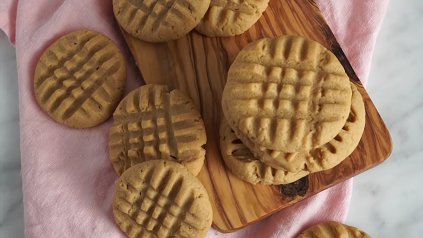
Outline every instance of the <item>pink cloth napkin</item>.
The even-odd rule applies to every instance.
[[[108,158],[108,130],[112,123],[112,119],[92,129],[80,130],[68,128],[52,121],[39,107],[33,93],[33,75],[36,64],[43,50],[59,37],[74,30],[89,29],[98,31],[108,36],[122,49],[127,60],[128,74],[128,83],[126,93],[141,85],[141,78],[135,67],[134,61],[119,31],[113,16],[111,1],[95,0],[2,0],[0,4],[0,28],[7,33],[11,42],[16,46],[20,95],[21,147],[21,154],[26,237],[125,237],[113,220],[111,204],[115,181],[117,177]],[[360,79],[366,84],[375,40],[387,8],[388,0],[370,1],[336,0],[317,0],[318,4],[343,49]],[[206,237],[293,237],[303,230],[310,226],[326,220],[345,222],[352,191],[352,179],[342,183],[288,208],[270,217],[232,234],[223,234],[211,229]]]

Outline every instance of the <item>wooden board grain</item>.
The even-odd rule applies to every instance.
[[[207,189],[212,203],[214,215],[213,222],[214,227],[223,232],[232,232],[264,218],[282,209],[369,169],[383,162],[390,154],[392,150],[392,142],[389,132],[371,100],[356,75],[317,6],[312,0],[271,0],[268,8],[260,19],[249,31],[236,37],[214,38],[205,37],[195,31],[175,41],[164,43],[148,43],[139,40],[122,31],[146,83],[168,85],[170,89],[178,88],[190,96],[200,111],[204,120],[208,140],[206,146],[207,155],[205,164],[198,177]],[[221,107],[221,97],[229,67],[240,50],[249,43],[260,38],[269,38],[287,34],[298,35],[312,39],[320,43],[330,50],[339,58],[351,80],[358,88],[363,97],[366,108],[366,124],[363,136],[356,150],[344,161],[333,169],[312,174],[292,184],[279,186],[251,185],[240,180],[227,170],[220,155],[218,128],[223,115]]]

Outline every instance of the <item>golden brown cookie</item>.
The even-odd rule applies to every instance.
[[[34,78],[34,87],[36,99],[41,107],[51,118],[60,123],[71,127],[80,128],[86,128],[95,126],[100,124],[110,117],[121,99],[123,95],[126,82],[126,68],[124,56],[114,42],[107,37],[97,32],[89,30],[82,30],[73,32],[61,37],[45,50],[40,59],[36,67]]]
[[[205,237],[211,226],[212,220],[212,209],[207,192],[199,180],[182,165],[176,162],[161,160],[153,160],[144,162],[136,165],[125,171],[115,184],[115,189],[112,206],[115,220],[122,230],[130,237],[155,237],[159,238],[172,237]]]
[[[309,174],[307,171],[300,171],[296,173],[292,173],[282,170],[275,169],[263,163],[256,157],[253,154],[236,136],[234,132],[225,119],[223,119],[220,126],[220,147],[223,158],[227,166],[233,174],[245,181],[254,184],[260,183],[264,185],[272,185],[287,184],[295,181]]]
[[[154,42],[164,42],[177,39],[189,33],[200,21],[206,12],[209,6],[210,0],[113,0],[113,8],[115,17],[122,28],[127,32],[137,38],[145,41]]]
[[[253,26],[259,19],[267,8],[269,0],[218,0],[211,0],[209,9],[198,25],[196,27],[197,31],[207,36],[214,37],[235,36],[243,33]]]
[[[329,142],[317,148],[307,151],[291,153],[287,153],[270,150],[262,150],[235,128],[234,128],[237,135],[252,152],[265,163],[273,167],[274,168],[286,170],[294,173],[300,171],[318,172],[324,170],[331,169],[340,163],[354,151],[360,141],[365,125],[365,109],[363,100],[361,95],[354,84],[350,83],[352,91],[351,105],[350,114],[340,132]],[[223,110],[227,110],[225,106]]]
[[[109,155],[115,169],[119,176],[125,170],[138,163],[150,160],[163,159],[176,161],[186,166],[194,175],[198,174],[204,164],[205,154],[204,146],[207,140],[203,121],[200,114],[189,97],[178,90],[168,91],[167,86],[159,85],[145,85],[129,93],[121,102],[113,115],[114,119],[114,126],[110,128],[109,135],[110,139],[109,144]]]
[[[372,238],[368,234],[354,227],[343,224],[336,222],[324,222],[311,227],[301,233],[297,238]]]
[[[227,104],[229,114],[225,114],[225,118],[232,118],[231,127],[236,126],[241,132],[258,146],[272,150],[287,152],[305,151],[322,145],[334,138],[344,125],[350,111],[351,99],[351,89],[348,77],[345,72],[343,67],[334,54],[315,41],[296,36],[283,36],[270,39],[263,39],[255,41],[241,50],[228,72],[228,78],[222,96],[222,102]]]

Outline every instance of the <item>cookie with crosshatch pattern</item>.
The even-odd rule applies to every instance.
[[[34,78],[34,87],[36,99],[41,107],[51,118],[64,125],[77,128],[86,128],[95,126],[105,121],[110,117],[123,96],[126,80],[126,68],[124,56],[112,40],[100,33],[90,30],[78,30],[63,36],[56,41],[44,51],[36,67]]]
[[[235,36],[243,33],[252,27],[259,19],[268,6],[269,0],[211,0],[209,9],[196,27],[195,29],[202,34],[210,37],[214,37]]]
[[[114,119],[114,125],[110,128],[109,135],[109,155],[116,172],[120,175],[127,169],[135,164],[150,160],[163,159],[175,161],[185,165],[194,175],[198,174],[204,164],[205,154],[204,146],[207,139],[204,124],[200,114],[190,98],[180,91],[176,89],[169,92],[167,86],[150,84],[141,87],[131,92],[121,101],[113,115]]]
[[[253,154],[264,163],[277,169],[287,170],[292,173],[296,173],[300,171],[307,171],[312,173],[333,168],[340,163],[353,152],[359,143],[365,127],[366,115],[363,99],[360,93],[354,84],[350,83],[352,91],[351,107],[349,115],[344,125],[339,133],[333,139],[321,146],[307,151],[288,153],[280,152],[266,149],[262,150],[240,132],[234,126],[234,132],[248,148],[252,148]],[[224,111],[229,109],[222,104]]]
[[[125,171],[115,184],[115,190],[112,204],[115,220],[122,230],[130,237],[156,237],[160,238],[171,237],[205,237],[211,226],[212,220],[212,209],[207,192],[201,182],[181,164],[175,162],[163,160],[151,160],[136,165]]]
[[[284,152],[292,152],[305,151],[322,145],[334,138],[344,125],[350,111],[351,99],[351,88],[349,78],[345,72],[343,67],[335,55],[317,42],[302,37],[286,35],[269,39],[261,39],[251,43],[241,50],[229,70],[227,80],[222,97],[222,103],[226,104],[229,109],[224,117],[232,119],[231,126],[235,126],[256,145],[262,148]]]
[[[372,238],[368,234],[362,231],[355,227],[349,226],[338,222],[330,221],[328,222],[323,222],[309,228],[302,232],[297,238]]]
[[[113,8],[114,14],[121,27],[127,32],[138,39],[151,42],[164,42],[177,39],[189,33],[199,22],[206,12],[209,6],[210,0],[113,0]]]

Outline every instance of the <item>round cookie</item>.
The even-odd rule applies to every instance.
[[[260,183],[264,185],[272,185],[287,184],[296,181],[310,173],[306,171],[300,171],[296,173],[292,173],[282,170],[275,169],[265,164],[252,154],[250,150],[237,138],[234,132],[229,125],[226,119],[223,119],[221,123],[219,132],[220,138],[220,147],[223,158],[226,164],[233,174],[245,181],[254,184]]]
[[[229,69],[227,81],[222,96],[222,103],[227,104],[229,114],[225,114],[226,118],[232,118],[233,122],[241,132],[258,146],[267,149],[286,152],[306,151],[324,144],[334,138],[344,125],[350,111],[351,99],[351,89],[349,79],[345,72],[343,67],[334,54],[315,41],[296,36],[282,36],[271,39],[263,39],[255,41],[242,49]]]
[[[195,29],[202,34],[211,37],[219,37],[240,35],[252,27],[259,19],[268,6],[269,0],[247,0],[243,1],[233,0],[210,0],[210,6],[205,15]]]
[[[256,145],[235,128],[235,133],[252,152],[265,163],[273,167],[274,168],[286,170],[293,173],[300,171],[308,171],[311,173],[333,168],[340,163],[354,151],[360,141],[365,125],[365,109],[363,100],[361,95],[354,84],[350,83],[352,91],[351,105],[350,114],[339,133],[329,142],[319,147],[307,151],[291,153],[287,153],[270,150],[262,149]],[[229,109],[227,107],[223,107],[224,111]]]
[[[200,114],[191,100],[179,90],[175,90],[168,92],[167,86],[150,84],[141,87],[131,92],[121,101],[113,115],[114,119],[114,125],[110,128],[109,135],[109,155],[115,170],[120,175],[124,171],[135,164],[150,160],[163,159],[175,161],[185,165],[194,175],[198,174],[204,164],[205,154],[204,146],[207,139],[203,121]]]
[[[331,221],[329,222],[324,222],[311,227],[301,233],[297,238],[372,238],[368,234],[354,227],[343,224],[336,222]]]
[[[126,66],[124,57],[116,44],[107,37],[97,32],[89,30],[80,30],[62,36],[44,51],[36,67],[34,78],[35,97],[42,109],[52,118],[59,123],[76,128],[86,128],[96,126],[107,120],[112,114],[122,97],[126,83]]]
[[[207,192],[201,182],[181,164],[175,162],[162,160],[153,160],[138,164],[125,171],[115,184],[115,190],[112,204],[115,221],[128,237],[155,237],[159,238],[174,237],[205,237],[211,226],[212,220],[212,209]]]
[[[210,0],[113,0],[113,9],[115,17],[122,28],[131,35],[139,39],[150,42],[163,42],[175,40],[189,33],[200,21],[206,12],[209,6]]]

